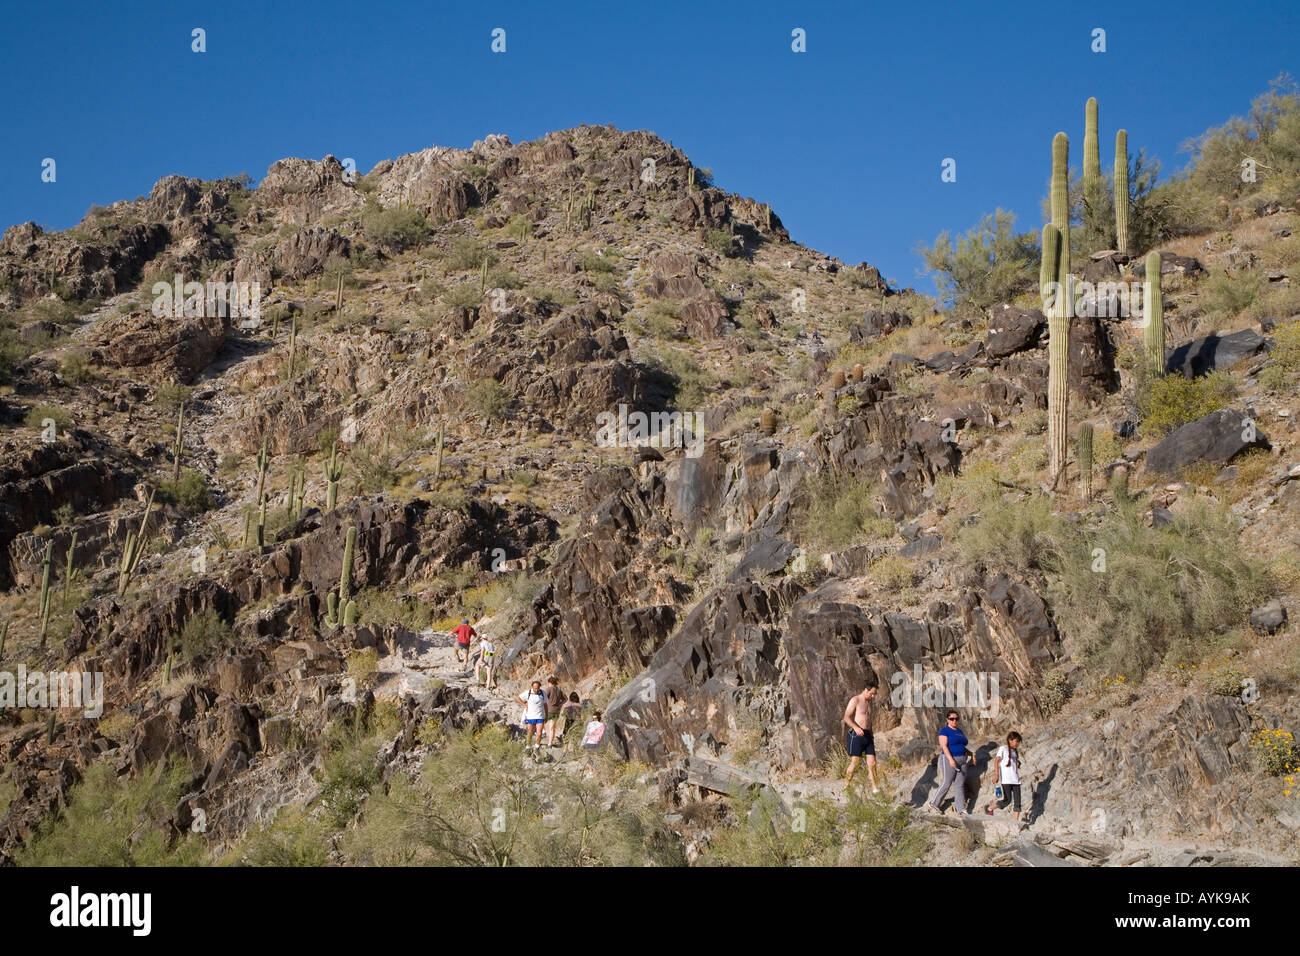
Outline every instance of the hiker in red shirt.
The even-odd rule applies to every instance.
[[[454,628],[452,633],[456,636],[456,662],[462,662],[461,652],[464,652],[463,663],[469,664],[471,659],[471,643],[473,638],[478,635],[467,619],[462,619],[461,624]]]

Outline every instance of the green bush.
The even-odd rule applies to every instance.
[[[212,496],[204,477],[200,472],[193,470],[184,470],[178,481],[165,480],[158,483],[157,495],[160,501],[175,505],[190,513],[199,513],[209,510],[214,506]]]
[[[429,225],[424,215],[415,209],[399,207],[382,208],[372,203],[363,214],[361,220],[362,229],[366,236],[375,242],[397,252],[422,245],[429,235]]]
[[[1159,438],[1181,426],[1227,406],[1235,391],[1231,375],[1225,371],[1217,371],[1207,375],[1190,379],[1178,373],[1144,380],[1139,390],[1139,408],[1144,434],[1152,438]]]
[[[967,563],[1042,573],[1047,578],[1047,599],[1068,650],[1104,672],[1137,679],[1173,652],[1185,660],[1197,660],[1219,651],[1225,633],[1246,623],[1251,608],[1268,596],[1266,569],[1244,556],[1238,545],[1238,527],[1231,514],[1206,501],[1194,501],[1186,512],[1162,527],[1146,527],[1138,503],[1121,496],[1113,509],[1091,527],[1076,524],[1051,511],[1049,500],[1039,496],[1009,505],[994,493],[981,502],[981,519],[959,532],[958,547]]]
[[[467,406],[475,414],[489,421],[496,420],[503,420],[510,406],[510,394],[502,384],[494,379],[484,378],[472,383],[467,394]]]
[[[701,366],[697,360],[687,352],[676,348],[667,348],[649,363],[650,380],[671,393],[671,406],[682,411],[700,409],[708,395],[716,385],[716,377]]]
[[[179,652],[186,659],[192,661],[200,657],[209,658],[223,651],[233,643],[234,637],[232,628],[220,616],[217,612],[209,610],[190,617],[185,623],[173,642],[173,649]]]
[[[279,810],[273,820],[259,827],[249,830],[229,856],[229,862],[239,865],[278,867],[323,867],[330,863],[330,837],[328,829],[324,824],[299,808],[285,807]]]
[[[133,777],[119,778],[112,760],[106,760],[87,766],[83,781],[72,789],[66,805],[53,817],[45,818],[26,847],[14,853],[18,865],[78,867],[170,866],[197,865],[205,852],[198,838],[187,836],[177,838],[169,825],[180,799],[189,791],[194,775],[180,763],[147,767]]]
[[[1300,321],[1279,324],[1273,333],[1274,347],[1270,354],[1272,364],[1289,373],[1300,371]]]
[[[469,236],[461,236],[451,242],[447,252],[443,258],[443,265],[449,271],[479,271],[486,260],[490,270],[499,261],[483,241]]]
[[[915,866],[928,850],[931,842],[925,832],[912,824],[911,813],[907,806],[893,805],[881,798],[863,799],[854,791],[842,812],[830,801],[815,797],[784,808],[774,792],[733,795],[734,822],[715,835],[704,863],[728,866],[832,866],[843,864],[858,866]]]
[[[739,252],[734,242],[732,233],[726,230],[709,230],[706,237],[706,245],[714,251],[726,257],[733,257],[738,256]]]
[[[1003,302],[1010,302],[1018,295],[1032,289],[1036,283],[1039,255],[1035,236],[1031,233],[1015,234],[1015,215],[999,208],[991,215],[985,216],[977,226],[955,241],[946,230],[939,235],[932,247],[918,246],[916,250],[929,272],[936,273],[942,300],[949,305],[982,310]]]
[[[851,475],[840,475],[827,472],[809,481],[805,506],[798,521],[800,540],[817,550],[836,551],[865,541],[883,538],[893,533],[893,522],[881,516],[877,506],[878,490],[871,480]]]
[[[376,789],[366,802],[362,820],[342,836],[344,858],[359,865],[478,866],[579,866],[682,865],[685,861],[679,842],[659,825],[636,791],[603,792],[597,783],[520,757],[520,750],[499,724],[475,732],[459,730],[436,737],[418,778],[394,777],[385,790]]]

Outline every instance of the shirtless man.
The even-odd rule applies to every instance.
[[[867,768],[871,783],[872,793],[879,793],[875,772],[876,763],[872,727],[872,702],[877,692],[877,686],[873,683],[864,688],[861,692],[850,699],[844,713],[843,724],[847,727],[846,736],[846,749],[850,758],[845,782],[850,784],[860,758],[865,755]]]

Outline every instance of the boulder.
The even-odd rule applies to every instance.
[[[1232,367],[1242,361],[1267,350],[1268,346],[1267,340],[1258,332],[1248,328],[1230,334],[1222,335],[1211,335],[1195,339],[1171,351],[1166,355],[1165,370],[1167,374],[1180,373],[1189,378]]]
[[[1251,448],[1270,448],[1269,441],[1246,414],[1226,407],[1178,428],[1146,453],[1145,470],[1151,474],[1177,477],[1183,468],[1200,461],[1226,464],[1238,455]]]
[[[986,353],[990,359],[997,359],[1038,346],[1046,329],[1046,319],[1040,310],[1027,310],[1005,304],[993,308],[986,344]]]
[[[1286,610],[1279,599],[1276,598],[1253,610],[1250,615],[1250,625],[1258,634],[1273,634],[1285,624],[1288,618]]]

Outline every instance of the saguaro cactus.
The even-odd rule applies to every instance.
[[[843,388],[846,383],[846,376],[843,369],[837,369],[833,372],[831,386],[837,390]]]
[[[1101,185],[1101,177],[1098,130],[1098,100],[1091,96],[1085,103],[1085,126],[1083,167],[1082,171],[1085,196],[1093,189],[1099,190]]]
[[[258,548],[264,547],[265,543],[266,511],[267,496],[264,492],[260,498],[257,521],[257,532],[256,537]]]
[[[357,533],[355,526],[348,529],[345,541],[345,546],[340,577],[339,596],[340,607],[346,605],[351,596],[352,574],[352,566]]]
[[[1116,132],[1114,161],[1113,182],[1115,216],[1116,244],[1117,251],[1124,256],[1128,256],[1129,230],[1129,204],[1130,200],[1128,176],[1127,131],[1122,129]]]
[[[74,530],[67,550],[65,568],[65,577],[63,593],[63,599],[65,607],[68,602],[71,584],[77,573],[74,563],[75,551],[78,539],[78,533]]]
[[[181,464],[181,458],[184,448],[184,437],[185,405],[183,400],[179,406],[175,438],[173,446],[173,482],[178,482],[180,478]]]
[[[342,622],[344,626],[351,626],[356,624],[358,614],[356,602],[353,600],[348,600],[344,609]]]
[[[329,461],[323,465],[324,475],[327,482],[327,510],[333,511],[337,505],[339,483],[343,474],[343,465],[337,458],[337,450],[338,444],[336,440],[332,445]]]
[[[437,453],[434,475],[434,479],[435,485],[440,479],[444,456],[444,426],[441,422],[438,429],[436,445]]]
[[[1066,319],[1073,317],[1073,306],[1068,282],[1060,277],[1069,277],[1071,266],[1069,221],[1070,223],[1070,206],[1068,188],[1069,143],[1067,134],[1058,131],[1053,140],[1052,149],[1052,170],[1050,207],[1051,211],[1051,223],[1060,235],[1060,254],[1057,278],[1062,284],[1061,290]]]
[[[1056,293],[1048,315],[1049,335],[1048,413],[1049,419],[1049,470],[1053,486],[1059,480],[1068,458],[1068,371],[1070,319],[1073,315],[1073,284],[1070,272],[1069,204],[1068,187],[1068,136],[1059,131],[1053,139],[1052,153],[1053,165],[1051,187],[1051,228],[1057,235],[1054,240],[1046,227],[1043,234],[1043,262],[1040,268],[1040,281],[1054,261]]]
[[[1093,442],[1094,436],[1094,430],[1092,424],[1085,423],[1080,426],[1078,436],[1078,454],[1082,495],[1085,500],[1090,500],[1092,495]]]
[[[147,524],[150,516],[156,489],[151,489],[139,530],[138,534],[128,531],[119,569],[118,595],[123,595],[143,553],[146,537]]]
[[[1148,371],[1155,376],[1164,375],[1164,331],[1163,304],[1161,282],[1161,254],[1157,251],[1152,251],[1147,255],[1145,263],[1144,310],[1143,324],[1144,332],[1144,349]]]
[[[9,623],[7,621],[0,625],[0,660],[3,660],[4,649],[7,638],[7,635],[9,627]]]
[[[42,565],[42,583],[39,610],[41,619],[40,633],[39,637],[41,647],[45,647],[50,612],[51,598],[50,588],[53,550],[53,542],[51,539],[47,544]]]
[[[1062,240],[1059,232],[1049,223],[1042,230],[1042,261],[1040,267],[1040,288],[1049,325],[1049,374],[1048,378],[1049,446],[1049,469],[1054,483],[1066,460],[1066,439],[1068,391],[1068,320],[1065,316],[1064,291],[1059,285]]]

